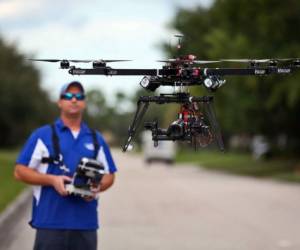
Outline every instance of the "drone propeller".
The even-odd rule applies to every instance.
[[[226,62],[234,62],[249,63],[264,63],[269,62],[274,60],[276,59],[222,59],[219,61]]]
[[[275,62],[273,61],[281,62],[285,62],[292,61],[290,62],[300,61],[300,58],[273,58],[271,59],[221,59],[221,61],[226,62],[234,62],[251,63],[258,63]]]
[[[63,59],[29,59],[27,60],[35,61],[52,62],[56,62],[65,61],[63,62],[69,61],[67,62],[81,63],[98,62],[106,63],[113,62],[132,61],[130,60],[106,60],[102,59],[94,60],[75,60],[71,59],[73,60]]]
[[[166,60],[158,60],[158,62],[173,63],[171,62],[186,63],[184,62],[188,63],[203,64],[217,63],[222,61],[220,61],[214,60],[216,61],[210,60],[196,60],[180,59],[168,59]]]
[[[58,62],[63,60],[59,59],[33,59],[29,58],[28,60],[32,61],[36,61],[49,62]]]
[[[269,66],[272,67],[277,67],[279,62],[290,63],[295,67],[300,67],[300,58],[274,58],[272,59],[221,59],[222,62],[237,62],[246,63],[250,63],[251,66],[255,66],[256,64],[263,63],[269,63]]]
[[[213,61],[215,60],[194,60],[193,62],[197,64],[203,64],[218,63],[222,61],[217,60]]]
[[[74,59],[70,60],[64,59],[27,59],[33,61],[52,62],[50,63],[56,62],[60,62],[60,68],[65,69],[69,69],[70,67],[70,62],[75,63],[88,63],[92,62],[93,64],[93,68],[101,68],[106,67],[106,63],[115,62],[130,61],[132,60],[106,60],[102,59],[94,60],[78,60]]]
[[[279,59],[274,59],[274,61],[285,62],[299,62],[300,60],[300,58],[281,58]]]
[[[103,60],[101,61],[108,62],[120,62],[127,61],[131,61],[133,60],[122,59],[120,60]]]

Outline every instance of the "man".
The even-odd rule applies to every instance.
[[[34,131],[26,143],[17,160],[14,174],[16,179],[32,185],[34,185],[33,192],[33,202],[31,226],[37,229],[34,246],[34,250],[62,250],[66,249],[79,250],[93,250],[97,249],[97,231],[98,227],[97,206],[97,201],[96,196],[98,192],[104,191],[113,185],[115,176],[116,168],[108,147],[100,133],[90,129],[82,120],[83,112],[86,106],[85,100],[84,89],[80,82],[74,81],[63,86],[61,90],[58,105],[60,109],[60,118],[56,120],[54,124],[44,126]],[[94,158],[103,164],[105,169],[105,173],[101,181],[100,185],[92,188],[93,195],[83,198],[78,196],[70,195],[65,188],[65,184],[70,182],[76,168],[82,157]]]

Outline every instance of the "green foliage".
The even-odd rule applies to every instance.
[[[39,73],[30,63],[25,60],[23,55],[20,54],[14,46],[5,44],[0,37],[0,132],[0,147],[14,146],[22,143],[32,129],[46,122],[51,120],[53,112],[53,105],[49,100],[45,92],[39,87]]]
[[[231,152],[223,153],[204,150],[195,152],[191,151],[180,151],[176,157],[176,162],[189,162],[194,163],[202,167],[212,170],[216,170],[235,174],[259,177],[271,177],[277,179],[285,180],[289,181],[300,182],[299,164],[299,160],[293,159],[282,159],[262,160],[258,161],[253,159],[250,154],[239,154]]]
[[[210,8],[199,7],[195,9],[180,9],[172,22],[172,27],[184,35],[182,54],[193,53],[200,59],[247,58],[294,58],[300,56],[300,34],[298,30],[300,23],[300,2],[295,0],[280,1],[266,0],[216,0]],[[227,84],[216,92],[216,111],[225,134],[239,133],[258,134],[264,134],[273,140],[280,134],[287,134],[290,150],[300,152],[300,134],[299,129],[300,121],[298,117],[300,110],[300,73],[296,72],[291,75],[261,77],[227,77]],[[176,53],[165,46],[167,53],[172,56]],[[221,66],[242,66],[234,64],[225,63]]]
[[[14,179],[13,174],[16,156],[16,153],[11,151],[0,151],[0,205],[0,213],[4,210],[7,205],[24,189],[25,185],[24,183],[18,182]]]
[[[105,134],[108,139],[110,144],[119,145],[124,142],[127,135],[128,127],[133,117],[133,111],[126,111],[126,106],[130,106],[132,101],[129,97],[122,93],[116,93],[116,102],[117,104],[113,107],[109,105],[105,96],[99,89],[95,89],[87,92],[87,111],[84,118],[90,126],[100,131]]]
[[[155,120],[158,122],[159,126],[167,126],[174,117],[174,108],[172,107],[176,106],[177,108],[178,104],[173,106],[168,104],[169,105],[163,105],[159,104],[151,103],[144,117],[144,121],[151,121]],[[134,95],[131,100],[134,104],[136,104],[140,96],[147,96],[158,95],[161,93],[155,92],[149,92],[142,88],[140,88]]]

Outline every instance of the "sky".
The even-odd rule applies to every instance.
[[[157,60],[166,58],[159,45],[165,42],[176,43],[174,36],[178,32],[170,29],[169,25],[179,7],[192,8],[199,5],[207,7],[211,4],[212,0],[115,0],[111,1],[97,0],[89,0],[85,1],[79,0],[0,0],[0,35],[9,43],[14,43],[22,54],[25,54],[27,58],[88,59],[129,59],[134,61],[129,62],[113,63],[108,66],[115,68],[158,68],[162,66]],[[59,64],[33,62],[35,66],[41,71],[41,85],[50,95],[54,100],[58,95],[61,85],[72,80],[78,80],[82,82],[86,89],[100,89],[113,103],[113,97],[116,92],[122,92],[127,95],[133,94],[139,87],[140,76],[117,76],[113,77],[99,76],[70,76],[66,70],[59,69]],[[90,66],[89,64],[76,64],[82,68]]]

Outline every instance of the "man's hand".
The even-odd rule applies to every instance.
[[[95,199],[97,199],[98,194],[100,191],[100,183],[99,185],[95,185],[90,188],[90,191],[94,194],[90,196],[85,196],[83,197],[85,201],[89,202]]]
[[[68,194],[67,190],[65,188],[65,183],[67,182],[69,183],[73,180],[68,176],[63,176],[65,175],[60,176],[56,176],[54,175],[50,178],[52,178],[52,185],[59,194],[63,196],[67,196]]]
[[[65,196],[68,194],[65,188],[65,182],[71,182],[72,180],[70,177],[66,176],[59,176],[48,174],[40,173],[34,169],[32,169],[27,166],[19,164],[17,164],[15,168],[14,175],[16,179],[32,185],[51,186],[55,188],[55,189],[60,195]]]
[[[92,189],[90,189],[93,194],[92,196],[87,196],[83,198],[87,201],[91,201],[97,198],[98,194],[106,190],[112,186],[114,182],[115,176],[114,174],[105,174],[102,179],[100,184],[99,185],[95,185],[90,188]]]

